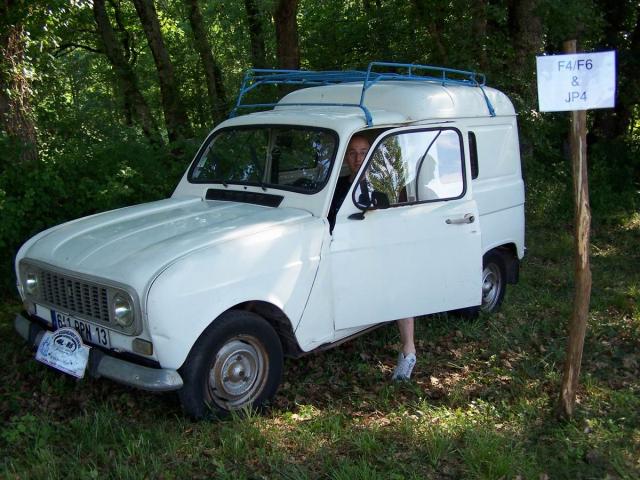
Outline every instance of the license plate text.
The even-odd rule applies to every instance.
[[[78,319],[62,313],[58,312],[52,310],[52,319],[54,328],[70,327],[76,330],[80,335],[84,341],[90,343],[104,347],[110,348],[110,340],[108,330],[100,326],[87,322]]]

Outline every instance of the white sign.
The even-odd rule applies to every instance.
[[[76,331],[70,328],[61,328],[54,332],[45,332],[37,350],[36,359],[39,361],[81,379],[84,375],[88,360],[89,354],[89,347],[84,345],[80,336]]]
[[[537,56],[537,79],[539,106],[539,111],[568,111],[615,107],[616,68],[615,51],[607,52],[571,54],[565,55]]]

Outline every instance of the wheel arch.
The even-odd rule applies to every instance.
[[[484,257],[493,252],[499,254],[503,261],[504,261],[506,273],[506,279],[508,284],[516,284],[519,280],[519,268],[520,260],[519,262],[517,247],[515,243],[507,243],[502,245],[496,246],[490,249],[484,253]]]
[[[270,324],[280,339],[284,355],[288,357],[298,357],[304,354],[297,341],[290,321],[288,317],[281,308],[274,304],[260,300],[253,300],[239,303],[228,308],[222,312],[206,326],[194,342],[181,367],[186,362],[191,351],[200,338],[215,324],[217,320],[225,314],[234,310],[251,312],[257,314]]]
[[[259,409],[273,398],[282,380],[283,362],[282,344],[276,332],[266,320],[255,312],[244,309],[228,309],[207,326],[192,347],[186,360],[179,369],[185,384],[178,392],[183,409],[187,414],[195,419],[225,415],[232,411],[248,406]]]
[[[266,301],[255,300],[243,302],[232,307],[228,310],[243,310],[252,312],[258,314],[268,322],[273,327],[281,341],[284,355],[288,357],[298,357],[304,354],[295,336],[291,322],[289,318],[280,307]]]

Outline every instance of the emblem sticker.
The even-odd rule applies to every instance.
[[[81,337],[77,331],[71,328],[61,328],[54,332],[46,332],[43,337],[39,345],[36,355],[36,360],[46,364],[68,374],[78,378],[83,378],[88,360],[90,348],[84,345]]]

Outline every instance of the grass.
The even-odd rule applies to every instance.
[[[603,478],[634,479],[640,475],[640,216],[636,214],[595,226],[592,241],[593,290],[576,416],[570,421],[558,421],[554,415],[566,340],[566,323],[571,313],[573,272],[571,228],[546,227],[540,220],[528,229],[528,256],[522,267],[520,284],[509,288],[501,313],[471,321],[439,315],[421,318],[417,325],[419,360],[412,383],[395,385],[388,382],[399,343],[395,326],[389,325],[329,352],[287,361],[284,381],[271,409],[262,415],[249,411],[222,421],[193,423],[182,416],[176,396],[144,393],[103,380],[76,381],[37,364],[12,329],[12,317],[21,307],[15,300],[7,300],[0,308],[1,361],[0,382],[0,478],[175,478],[394,479],[455,478],[488,479]]]

